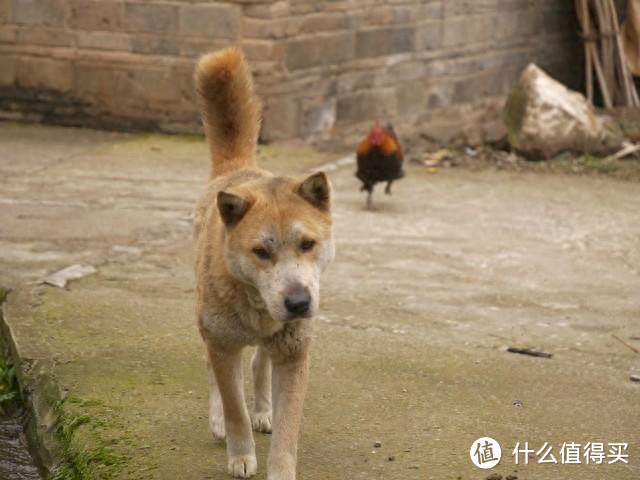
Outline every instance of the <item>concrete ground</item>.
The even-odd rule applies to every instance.
[[[324,278],[323,309],[316,323],[311,377],[300,444],[299,475],[300,479],[483,479],[492,472],[521,479],[636,479],[640,477],[640,384],[629,381],[629,375],[640,371],[640,355],[614,338],[613,334],[640,349],[640,322],[640,184],[603,178],[450,169],[432,176],[412,166],[391,197],[377,194],[378,211],[367,213],[350,165],[332,171],[337,259]],[[202,139],[112,134],[91,131],[0,124],[0,284],[14,288],[5,307],[5,325],[21,362],[20,379],[31,395],[44,457],[66,455],[85,478],[152,479],[226,479],[224,444],[213,440],[207,428],[207,388],[204,352],[195,326],[190,247],[190,213],[209,171],[206,150]],[[629,463],[560,465],[562,442],[628,442]],[[297,148],[261,148],[262,165],[279,172],[298,173],[333,159]],[[46,274],[77,262],[95,265],[98,273],[71,282],[65,289],[29,284]],[[473,465],[468,453],[475,439],[488,435],[501,443],[503,458],[493,470],[480,470]],[[516,464],[512,452],[518,441],[537,451],[548,441],[559,464],[540,464],[532,453],[528,465]],[[260,478],[264,479],[269,436],[256,435]],[[510,347],[531,347],[554,354],[550,360],[505,352]],[[74,478],[70,468],[59,471],[59,478]]]

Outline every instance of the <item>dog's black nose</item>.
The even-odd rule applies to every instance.
[[[308,312],[311,302],[311,298],[308,288],[301,286],[294,286],[287,294],[284,303],[288,312],[295,315],[303,315]]]

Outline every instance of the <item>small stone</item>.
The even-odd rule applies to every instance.
[[[492,473],[486,477],[486,480],[501,480],[503,479],[502,475],[496,473]]]
[[[395,461],[396,457],[394,456],[389,456],[387,460],[391,462],[391,461]]]
[[[376,441],[374,444],[374,448],[378,448],[382,447],[382,443],[380,441]]]
[[[506,480],[516,480],[519,478],[515,475],[510,475],[506,477]]]
[[[636,382],[640,382],[640,375],[637,375],[633,374],[631,375],[630,376],[630,380]]]

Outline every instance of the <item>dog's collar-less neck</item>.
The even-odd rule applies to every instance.
[[[250,306],[256,310],[267,313],[267,307],[258,290],[251,286],[247,285],[245,287],[246,297],[248,302]]]

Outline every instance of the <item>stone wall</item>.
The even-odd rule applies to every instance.
[[[571,1],[547,0],[255,0],[216,1],[180,0],[0,0],[0,118],[20,119],[111,128],[191,132],[200,131],[192,84],[192,72],[195,59],[207,50],[240,43],[252,63],[258,88],[266,103],[262,135],[264,141],[300,138],[346,140],[361,132],[375,117],[392,120],[405,132],[418,130],[439,139],[464,134],[466,125],[487,122],[514,79],[528,62],[535,62],[572,87],[579,83],[582,69],[581,51]]]

